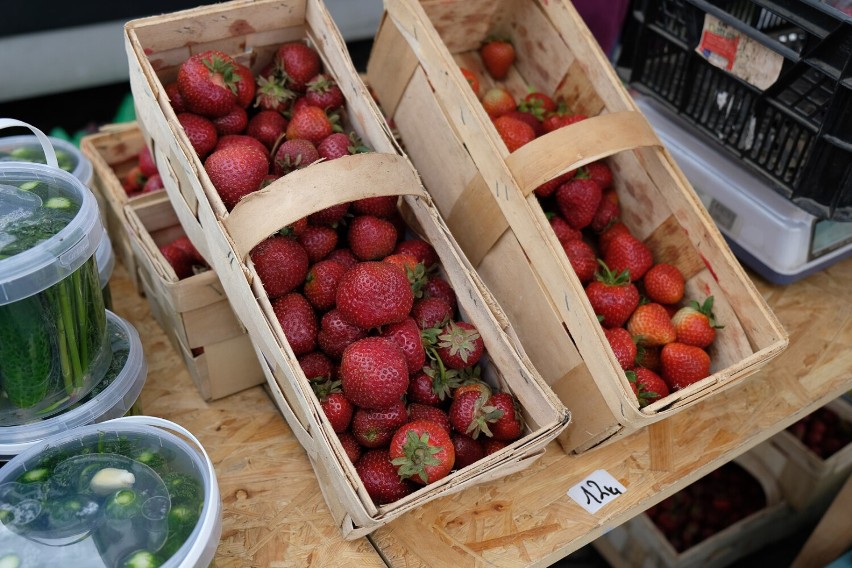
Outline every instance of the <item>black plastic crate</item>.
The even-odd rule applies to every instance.
[[[618,67],[626,72],[626,80],[637,90],[667,104],[698,131],[764,175],[772,187],[809,212],[822,218],[852,222],[852,15],[852,0],[815,1],[811,0],[634,0],[625,26]],[[716,65],[697,52],[708,14],[772,52],[780,60],[779,78],[762,89]]]

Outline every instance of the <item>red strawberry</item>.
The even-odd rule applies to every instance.
[[[369,150],[360,139],[355,132],[351,132],[348,136],[342,132],[335,132],[324,138],[317,146],[320,157],[330,160],[349,155],[360,153],[368,152]]]
[[[474,392],[479,394],[484,400],[488,400],[492,396],[493,391],[490,385],[478,378],[474,377],[466,380],[456,387],[452,392],[453,399],[466,392]]]
[[[601,255],[605,255],[608,250],[609,245],[614,238],[622,234],[627,234],[632,235],[628,227],[619,221],[612,224],[598,236],[598,250]]]
[[[392,254],[385,257],[382,261],[394,264],[402,268],[405,272],[413,291],[415,298],[419,298],[423,296],[422,289],[425,283],[426,275],[425,268],[415,258],[408,255],[400,254]]]
[[[307,90],[305,96],[308,103],[327,111],[332,111],[344,106],[345,100],[342,91],[336,82],[330,75],[320,73],[311,78],[307,85]]]
[[[455,394],[448,413],[451,425],[458,432],[477,439],[481,433],[488,437],[492,435],[489,426],[503,415],[503,410],[486,405],[487,398],[483,397],[479,391],[467,391]]]
[[[367,337],[350,344],[343,353],[338,373],[342,383],[344,394],[352,402],[361,408],[380,409],[389,407],[398,402],[407,391],[408,385],[408,372],[405,355],[401,348],[391,340],[380,337]]]
[[[155,173],[146,180],[142,188],[142,193],[148,193],[159,190],[165,188],[161,177],[159,174]]]
[[[252,117],[248,122],[245,133],[261,142],[266,147],[267,151],[271,151],[280,138],[284,136],[288,123],[287,119],[278,112],[273,110],[262,110]]]
[[[149,177],[158,173],[157,166],[148,146],[144,144],[137,154],[138,165],[143,176]]]
[[[562,216],[571,227],[580,230],[591,224],[601,200],[602,194],[600,186],[592,180],[575,178],[558,187],[555,193],[556,204]]]
[[[639,293],[637,289],[630,281],[626,273],[616,274],[602,263],[601,270],[596,274],[595,279],[586,286],[585,291],[591,305],[598,317],[602,326],[608,328],[622,327],[635,310],[639,303]]]
[[[377,505],[388,504],[399,500],[416,490],[417,486],[411,481],[401,478],[397,472],[397,467],[392,464],[388,449],[377,449],[364,452],[355,464],[356,470],[368,494]]]
[[[188,112],[188,109],[181,94],[177,81],[165,85],[165,92],[175,114],[186,112]]]
[[[183,279],[194,275],[192,267],[193,265],[191,258],[183,249],[176,247],[170,243],[160,247],[160,252],[173,269],[178,279]]]
[[[333,260],[342,264],[348,268],[350,268],[359,262],[349,248],[339,248],[332,251],[326,258],[326,260]]]
[[[601,201],[589,226],[595,233],[601,233],[615,223],[619,221],[621,214],[620,206],[616,197],[612,197],[616,194],[613,189],[608,190],[604,190]]]
[[[514,110],[501,116],[501,117],[509,117],[523,122],[531,127],[535,137],[542,136],[545,132],[542,123],[535,115],[530,112],[526,112],[519,110]]]
[[[335,230],[326,226],[308,225],[298,235],[297,239],[307,252],[311,263],[319,262],[334,250],[338,243],[339,236]]]
[[[537,197],[544,199],[551,196],[558,188],[560,186],[574,177],[576,170],[570,170],[538,186],[534,191]]]
[[[553,99],[545,93],[537,91],[532,91],[525,96],[518,106],[519,110],[530,113],[540,121],[548,115],[557,111],[557,105]]]
[[[241,198],[257,190],[268,173],[268,157],[255,148],[247,145],[243,146],[233,145],[215,151],[204,161],[204,167],[211,182],[216,189],[223,203],[228,210],[233,209]]]
[[[630,382],[638,399],[640,408],[644,407],[653,402],[670,394],[669,386],[654,372],[646,368],[638,367],[634,369],[626,371],[628,379]]]
[[[481,357],[484,350],[484,344],[481,336],[476,327],[472,324],[462,321],[455,322],[450,321],[442,330],[438,337],[436,352],[446,367],[453,369],[461,369],[475,365]]]
[[[187,236],[183,235],[171,242],[171,245],[176,248],[182,249],[188,256],[191,262],[195,265],[206,266],[207,264],[203,257]]]
[[[662,304],[675,304],[681,301],[684,294],[685,280],[678,268],[672,265],[664,263],[660,263],[651,267],[643,277],[643,281],[645,293],[650,300]]]
[[[320,324],[320,330],[317,337],[318,343],[323,353],[336,360],[340,359],[345,349],[354,342],[367,337],[366,331],[345,321],[338,310],[333,309],[322,316]]]
[[[267,294],[271,298],[282,296],[294,290],[304,282],[308,270],[309,262],[307,253],[299,243],[290,238],[278,236],[272,236],[258,244],[250,253],[250,258]]]
[[[442,328],[454,317],[454,310],[445,300],[437,297],[427,297],[418,300],[414,303],[411,311],[411,315],[421,330],[433,328]]]
[[[336,372],[334,364],[328,356],[318,350],[298,356],[298,362],[301,369],[307,379],[312,382],[324,382],[336,378]]]
[[[653,302],[638,306],[627,323],[627,329],[638,345],[655,346],[662,346],[676,340],[676,332],[668,313],[662,305]]]
[[[236,103],[237,83],[241,78],[236,72],[236,64],[231,57],[221,51],[209,50],[191,56],[181,64],[178,70],[177,83],[185,105],[190,111],[208,117],[218,117],[226,115]]]
[[[418,403],[423,405],[436,406],[441,405],[442,399],[433,387],[433,380],[431,376],[421,370],[410,375],[409,386],[407,394],[407,399],[410,404]]]
[[[147,178],[141,171],[141,168],[138,164],[131,167],[131,169],[126,172],[122,179],[122,186],[127,194],[130,195],[141,191]]]
[[[235,71],[239,78],[236,84],[236,105],[245,110],[254,100],[256,92],[256,84],[254,75],[251,69],[235,61]]]
[[[362,215],[354,217],[350,224],[347,235],[349,247],[359,260],[379,260],[391,254],[394,250],[397,240],[397,231],[393,224],[388,220],[368,215]]]
[[[636,281],[642,278],[647,271],[653,266],[654,262],[652,251],[641,241],[632,235],[622,234],[616,236],[610,241],[603,258],[604,262],[614,271],[619,273],[628,270],[631,281]]]
[[[455,433],[451,437],[456,455],[455,468],[460,469],[478,461],[485,456],[485,451],[481,440],[477,440],[463,434]]]
[[[486,405],[496,408],[502,411],[502,415],[490,425],[493,439],[509,442],[520,438],[523,432],[523,425],[521,415],[518,409],[516,400],[510,393],[504,392],[498,392],[491,396]]]
[[[304,139],[310,141],[315,145],[319,143],[328,136],[333,133],[333,125],[329,117],[323,109],[313,106],[307,105],[294,112],[286,128],[286,136],[289,140],[298,139]]]
[[[480,92],[480,83],[478,78],[474,72],[469,69],[460,66],[460,70],[464,78],[466,79],[474,93],[478,99]]]
[[[391,441],[389,452],[392,464],[398,468],[398,472],[401,477],[423,485],[431,483],[443,478],[452,470],[455,462],[455,453],[453,445],[448,433],[435,423],[427,420],[415,420],[404,425],[395,433]]]
[[[637,346],[636,366],[647,368],[656,372],[660,372],[661,368],[660,355],[660,347],[642,346]]]
[[[494,125],[497,131],[510,153],[514,151],[536,138],[536,134],[532,126],[525,122],[517,118],[505,114],[494,119]]]
[[[338,438],[349,460],[354,464],[357,462],[362,453],[362,449],[360,445],[351,433],[352,432],[344,432],[342,433],[338,433]]]
[[[177,118],[182,127],[194,150],[202,160],[214,149],[217,143],[218,137],[215,125],[209,119],[197,114],[186,112],[177,115]]]
[[[400,400],[395,402],[389,407],[381,409],[370,409],[360,408],[355,411],[352,421],[351,432],[359,444],[367,448],[374,448],[387,447],[396,431],[409,420],[405,403]]]
[[[493,119],[495,119],[510,112],[515,110],[516,106],[516,101],[506,88],[497,86],[488,89],[484,94],[482,98],[482,104],[487,114]]]
[[[594,278],[598,265],[595,253],[591,246],[582,240],[576,239],[561,243],[571,265],[580,281],[584,285],[588,283]]]
[[[367,261],[358,264],[345,273],[339,283],[336,299],[337,308],[345,320],[357,326],[366,329],[403,321],[410,314],[414,301],[413,293],[403,270],[392,264],[374,261]]]
[[[256,97],[254,106],[262,110],[270,110],[282,113],[288,108],[290,104],[296,97],[295,93],[284,86],[282,82],[274,78],[259,77],[257,80],[256,91]]]
[[[581,114],[571,114],[558,112],[547,116],[543,119],[543,129],[548,133],[563,127],[571,125],[586,119],[588,116]]]
[[[415,373],[421,370],[425,364],[426,354],[421,339],[420,330],[414,320],[410,316],[402,321],[397,323],[393,323],[383,327],[379,336],[390,339],[396,343],[403,351],[406,357],[407,365],[409,374]]]
[[[615,356],[622,368],[626,370],[634,367],[637,354],[637,347],[630,333],[625,329],[621,327],[604,328],[604,333],[613,351]]]
[[[609,166],[602,159],[588,164],[582,169],[584,170],[583,174],[591,179],[595,180],[604,189],[609,188],[613,182],[613,174]]]
[[[288,42],[278,48],[276,59],[284,76],[286,85],[293,90],[300,92],[305,92],[308,82],[321,71],[321,63],[318,53],[313,48],[302,42]]]
[[[439,259],[435,249],[427,242],[421,239],[415,238],[399,241],[396,246],[393,252],[400,254],[406,254],[412,256],[422,263],[427,270],[431,268],[438,263]]]
[[[315,147],[309,140],[297,139],[295,140],[287,140],[280,144],[275,153],[273,160],[273,171],[278,177],[283,176],[291,172],[305,167],[315,162],[319,159],[319,155]]]
[[[349,210],[350,206],[350,202],[345,202],[321,210],[313,213],[308,216],[309,222],[313,224],[335,227],[341,222]]]
[[[581,231],[572,227],[560,216],[556,214],[552,214],[549,219],[550,226],[554,231],[560,243],[564,244],[569,241],[578,240],[582,240],[583,236]]]
[[[424,420],[432,421],[440,426],[446,431],[448,435],[451,434],[451,427],[447,413],[443,410],[435,406],[417,403],[409,403],[408,410],[409,421]]]
[[[307,273],[303,290],[305,296],[315,309],[324,312],[333,308],[336,300],[336,294],[339,281],[347,269],[344,265],[332,260],[321,260],[310,267]]]
[[[330,423],[334,431],[339,434],[344,432],[348,429],[353,417],[355,410],[352,404],[343,394],[340,387],[340,381],[333,381],[329,380],[324,382],[314,382],[312,386],[316,394],[323,411]]]
[[[383,218],[390,218],[397,210],[398,196],[391,195],[389,196],[381,196],[364,198],[353,201],[350,207],[354,213],[360,215],[368,215]]]
[[[706,351],[698,347],[676,342],[672,342],[663,347],[660,355],[662,372],[662,377],[672,390],[678,390],[686,387],[710,375],[710,358]]]
[[[490,37],[480,46],[479,52],[483,65],[494,80],[503,80],[507,75],[509,70],[513,64],[516,56],[514,46],[507,40],[502,38]]]
[[[423,293],[423,297],[433,297],[441,299],[447,302],[453,312],[457,305],[457,300],[455,292],[449,283],[439,276],[430,276],[427,280],[422,289]]]
[[[689,305],[678,310],[672,318],[672,322],[676,332],[676,341],[686,344],[704,348],[708,347],[715,338],[716,330],[724,326],[717,325],[712,309],[713,305],[713,296],[709,296],[702,305],[693,300]]]
[[[318,325],[316,315],[310,303],[300,293],[292,292],[273,300],[272,307],[274,312],[289,344],[293,352],[297,356],[313,351],[317,346]]]
[[[229,113],[221,117],[211,119],[219,136],[235,134],[240,134],[246,129],[248,122],[248,117],[246,111],[241,107],[235,105]]]

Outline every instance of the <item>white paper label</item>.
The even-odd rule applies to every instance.
[[[605,505],[626,492],[626,488],[610,474],[604,470],[596,470],[579,483],[568,490],[568,495],[588,512],[594,514]]]

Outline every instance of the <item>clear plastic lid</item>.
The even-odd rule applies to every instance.
[[[108,235],[104,235],[96,250],[95,256],[99,274],[100,286],[102,290],[108,283],[113,272],[116,260],[111,241]]]
[[[138,399],[147,377],[147,365],[138,333],[129,322],[108,311],[107,316],[107,332],[112,352],[112,360],[106,375],[85,398],[68,410],[45,419],[21,425],[0,427],[0,459],[7,460],[36,444],[44,438],[82,426],[124,416]]]
[[[93,195],[77,178],[55,167],[36,163],[0,162],[0,304],[11,303],[42,291],[64,279],[92,257],[105,234],[96,200]],[[24,242],[19,229],[25,220],[42,232]],[[21,251],[13,250],[13,244],[23,242],[37,243]],[[61,229],[56,230],[59,223],[65,223]],[[59,216],[60,208],[66,217]],[[48,237],[36,242],[43,235]]]
[[[73,144],[59,138],[49,136],[48,139],[55,151],[59,168],[71,174],[90,188],[93,175],[93,166],[90,160]],[[45,164],[46,160],[39,141],[35,135],[21,135],[19,136],[6,136],[0,137],[0,163],[12,161],[19,162],[29,162]]]
[[[73,566],[77,568],[113,568],[121,566],[209,566],[221,536],[221,501],[214,469],[204,449],[192,434],[175,423],[154,417],[136,416],[86,426],[49,438],[19,455],[0,469],[0,551],[24,566]]]

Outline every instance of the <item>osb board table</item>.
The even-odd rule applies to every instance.
[[[110,283],[114,311],[134,325],[140,335],[149,370],[141,396],[142,411],[146,414],[162,417],[181,424],[196,435],[213,461],[223,501],[223,530],[215,561],[216,568],[291,568],[338,566],[381,567],[387,566],[367,539],[348,543],[341,537],[323,500],[318,483],[306,455],[261,385],[210,403],[201,398],[183,362],[151,315],[147,301],[137,294],[122,264],[117,264]]]
[[[119,265],[111,283],[116,312],[139,329],[151,370],[141,398],[144,412],[177,421],[194,432],[212,455],[223,497],[223,536],[216,558],[216,566],[382,566],[382,556],[394,567],[547,566],[766,439],[852,387],[852,258],[791,286],[773,286],[755,276],[755,282],[790,334],[790,348],[760,372],[743,383],[682,413],[614,443],[574,457],[565,455],[555,441],[540,460],[523,472],[430,503],[377,530],[369,538],[347,543],[336,534],[306,456],[260,386],[212,403],[203,402],[180,361]],[[567,496],[567,490],[601,468],[625,485],[627,491],[591,515]]]

